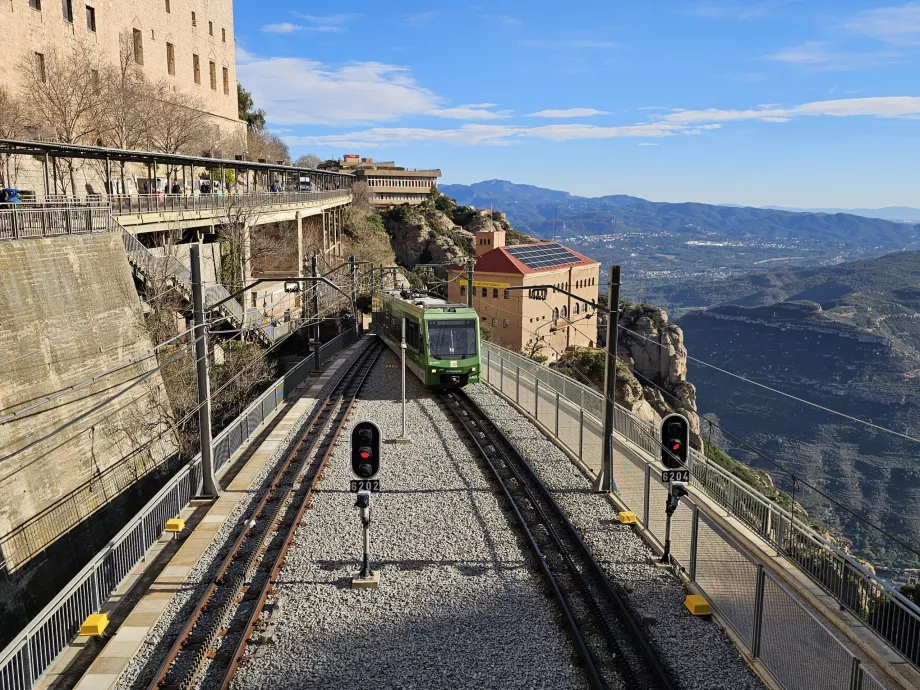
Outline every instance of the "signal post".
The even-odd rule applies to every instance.
[[[661,425],[661,461],[665,468],[661,473],[661,481],[668,484],[668,496],[666,502],[666,522],[664,548],[660,563],[664,565],[670,565],[671,530],[672,517],[676,510],[682,497],[687,495],[686,487],[690,482],[689,455],[689,421],[682,415],[673,413],[663,418]]]
[[[362,421],[355,425],[351,437],[351,461],[353,473],[359,478],[350,482],[350,491],[357,494],[355,506],[360,509],[363,537],[362,567],[358,575],[352,579],[352,589],[373,589],[379,587],[380,571],[375,572],[370,569],[370,544],[369,529],[371,522],[371,495],[380,491],[380,481],[375,478],[380,469],[381,451],[381,432],[377,425],[369,421]]]

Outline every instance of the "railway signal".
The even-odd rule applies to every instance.
[[[380,468],[381,433],[377,425],[369,421],[363,421],[356,424],[352,432],[351,451],[351,461],[353,473],[363,480],[371,480],[376,476]]]
[[[370,547],[369,530],[371,519],[371,495],[380,490],[380,481],[373,478],[379,473],[381,457],[381,431],[375,423],[363,420],[354,426],[351,439],[351,456],[352,470],[360,479],[349,482],[351,491],[357,494],[355,506],[360,509],[363,535],[363,551],[362,566],[359,574],[352,581],[352,588],[376,588],[379,584],[380,574],[371,570],[369,551]]]
[[[661,481],[668,484],[668,495],[666,501],[666,522],[664,548],[661,563],[666,564],[670,562],[671,523],[672,517],[678,506],[681,498],[687,495],[686,485],[690,483],[689,456],[689,421],[682,415],[674,413],[663,418],[661,425],[661,461],[665,468],[661,473]]]

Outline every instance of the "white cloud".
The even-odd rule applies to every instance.
[[[828,116],[837,117],[860,116],[891,117],[912,117],[920,115],[920,97],[869,97],[863,98],[840,99],[814,102],[786,108],[780,107],[743,110],[689,110],[662,116],[662,121],[686,126],[722,123],[726,122],[755,120],[777,122],[803,116]]]
[[[640,142],[639,141],[638,146],[658,146],[658,144],[653,142]]]
[[[448,119],[485,120],[498,119],[508,117],[512,114],[508,111],[501,111],[497,112],[486,109],[494,106],[496,104],[470,104],[453,107],[441,108],[429,111],[425,114]]]
[[[518,17],[506,15],[485,14],[482,19],[508,25],[523,25],[524,22]]]
[[[861,12],[844,24],[844,27],[854,32],[875,38],[882,41],[897,45],[920,45],[920,3],[911,2],[902,6],[878,8]]]
[[[317,25],[328,25],[339,26],[352,20],[359,15],[348,13],[321,16],[306,14],[294,11],[292,14],[297,17],[305,20]]]
[[[392,121],[404,116],[438,110],[443,101],[429,90],[419,86],[404,67],[372,62],[354,63],[334,67],[303,58],[263,58],[247,55],[248,59],[239,61],[237,69],[239,78],[253,94],[255,101],[266,110],[272,123],[287,125],[319,124],[342,125]]]
[[[333,25],[318,25],[320,26],[295,24],[290,22],[277,23],[265,25],[259,28],[261,31],[269,33],[290,34],[301,32],[312,32],[335,33],[343,31],[342,27]]]
[[[567,109],[551,109],[543,110],[529,114],[528,117],[555,118],[578,117],[586,117],[609,114],[610,112],[598,110],[591,108],[571,108]]]
[[[798,46],[787,48],[764,57],[769,60],[801,66],[812,71],[850,71],[895,62],[901,56],[897,53],[889,51],[866,52],[858,53],[834,51],[829,48],[829,44],[825,42],[807,42]]]

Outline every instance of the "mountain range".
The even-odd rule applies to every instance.
[[[867,208],[854,208],[850,209],[832,208],[798,208],[774,206],[766,206],[762,208],[795,212],[807,212],[833,214],[846,214],[857,215],[872,218],[883,219],[901,222],[920,222],[920,208],[901,206],[893,206],[873,209]]]

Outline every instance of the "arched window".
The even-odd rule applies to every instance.
[[[488,296],[488,289],[484,287],[481,289],[481,293],[483,298],[487,298]]]
[[[568,310],[567,306],[563,306],[561,310],[561,314],[562,318],[567,318],[568,316]]]
[[[579,303],[575,303],[573,307],[573,315],[578,315],[580,312],[580,307]]]
[[[559,319],[559,310],[558,308],[554,308],[553,311],[553,319],[554,321]]]
[[[497,299],[499,296],[499,292],[498,288],[493,288],[493,298]]]

